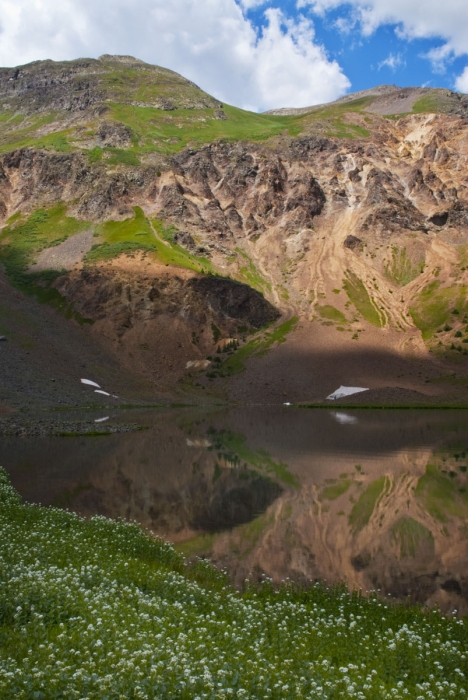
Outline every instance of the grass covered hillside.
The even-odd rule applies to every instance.
[[[231,588],[223,575],[201,560],[190,566],[167,544],[144,533],[137,525],[97,517],[87,521],[69,512],[22,503],[2,469],[0,481],[0,697],[42,700],[84,698],[91,700],[195,698],[312,698],[323,699],[354,698],[374,700],[386,698],[423,700],[465,697],[468,689],[467,622],[444,618],[438,613],[390,605],[339,589],[327,589],[318,584],[305,591],[285,585],[275,591],[267,581],[258,587],[247,584],[242,593]]]

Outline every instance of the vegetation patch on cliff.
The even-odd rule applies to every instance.
[[[240,348],[230,357],[220,365],[218,372],[218,376],[226,376],[238,374],[244,371],[247,361],[252,357],[260,357],[264,355],[275,345],[285,342],[287,336],[296,326],[298,322],[297,316],[292,318],[270,330],[265,331],[257,335]]]
[[[340,311],[334,307],[330,305],[318,305],[317,309],[321,317],[325,319],[333,321],[340,324],[346,324],[347,322],[346,316]]]
[[[466,306],[466,301],[467,287],[463,286],[441,287],[442,283],[437,279],[430,283],[423,289],[415,300],[410,310],[411,315],[415,324],[422,332],[423,339],[427,340],[433,336],[435,332],[445,326],[454,308],[457,310],[457,315],[464,311]]]
[[[261,293],[265,293],[265,291],[271,291],[271,285],[263,278],[261,274],[255,266],[251,258],[245,251],[238,247],[237,246],[236,251],[242,258],[245,264],[241,264],[239,271],[239,275],[242,280]]]
[[[392,256],[390,261],[385,267],[385,273],[388,279],[397,286],[402,287],[406,285],[414,279],[420,274],[424,267],[424,262],[418,263],[414,263],[409,256],[406,249],[393,246],[392,249]]]
[[[380,313],[379,313],[364,284],[355,274],[348,270],[345,280],[343,282],[343,286],[350,300],[361,314],[365,320],[371,324],[380,328],[384,325]]]

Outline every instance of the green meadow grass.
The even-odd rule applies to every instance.
[[[424,95],[413,104],[412,112],[416,114],[427,113],[436,113],[445,112],[451,106],[453,106],[444,93],[445,91],[441,90],[437,90]]]
[[[368,598],[340,587],[330,588],[315,583],[308,589],[284,584],[275,589],[269,580],[257,585],[246,583],[242,591],[231,588],[224,574],[200,559],[190,566],[170,545],[144,532],[135,524],[98,517],[85,520],[68,511],[25,504],[11,486],[4,470],[0,470],[0,698],[7,700],[121,700],[270,699],[359,700],[443,700],[466,697],[468,688],[468,626],[466,620],[448,619],[434,611],[383,602],[373,595]],[[251,531],[254,540],[261,523]]]
[[[215,100],[205,95],[204,102],[213,106],[164,110],[150,106],[140,106],[129,102],[151,103],[162,97],[169,99],[175,94],[195,103],[200,102],[199,91],[175,76],[168,74],[166,81],[160,75],[156,84],[150,72],[120,67],[119,70],[106,74],[104,81],[107,97],[108,117],[131,128],[133,145],[123,149],[107,147],[102,148],[83,146],[91,165],[103,159],[107,164],[137,167],[145,153],[158,152],[165,154],[176,153],[190,144],[196,146],[222,140],[231,142],[240,140],[263,141],[282,135],[295,136],[308,132],[319,132],[331,137],[352,139],[369,137],[369,130],[346,119],[346,113],[359,113],[370,103],[367,97],[342,105],[326,106],[306,114],[286,115],[257,114],[228,105],[223,105],[224,119],[216,119]],[[35,147],[61,152],[80,150],[79,144],[81,137],[88,141],[96,128],[96,122],[89,122],[84,137],[70,128],[60,129],[61,122],[68,115],[55,111],[30,120],[7,111],[1,115],[0,126],[4,127],[0,139],[0,153],[22,147]],[[40,129],[53,122],[57,122],[57,130],[45,136],[40,135]]]
[[[130,127],[138,140],[138,146],[134,147],[135,152],[142,153],[156,151],[167,153],[176,153],[189,144],[198,144],[209,143],[217,140],[236,141],[240,140],[261,141],[284,132],[292,136],[297,135],[302,131],[302,117],[289,116],[285,117],[253,113],[226,105],[223,110],[227,118],[223,120],[215,119],[215,109],[177,109],[166,112],[150,107],[144,107],[115,103],[109,104],[112,118]]]
[[[182,247],[173,242],[173,231],[171,227],[166,228],[161,220],[149,220],[140,207],[134,207],[134,215],[122,221],[108,221],[97,226],[96,230],[100,237],[102,242],[95,244],[85,257],[85,263],[93,264],[103,260],[109,260],[125,253],[130,254],[140,251],[150,254],[161,263],[190,269],[196,272],[207,274],[217,274],[209,259],[192,255]]]
[[[49,270],[38,272],[28,270],[38,253],[46,248],[57,245],[72,236],[90,228],[90,223],[67,216],[66,207],[62,202],[50,208],[38,210],[26,218],[19,213],[10,218],[6,225],[0,232],[0,260],[3,264],[7,275],[11,283],[26,294],[35,296],[40,302],[49,304],[70,318],[75,318],[80,324],[90,322],[80,316],[52,285],[55,279],[61,274],[61,270]]]
[[[242,140],[261,141],[283,134],[296,137],[307,130],[319,127],[330,136],[342,138],[366,138],[370,132],[361,126],[344,121],[345,113],[360,112],[370,102],[366,97],[341,106],[325,107],[306,114],[294,115],[273,115],[250,112],[228,105],[224,105],[225,120],[215,119],[215,109],[177,109],[166,112],[150,107],[142,107],[114,102],[109,104],[112,117],[131,128],[138,142],[134,150],[141,153],[152,151],[171,152],[175,153],[190,144],[198,144],[209,143],[217,140],[236,141]]]

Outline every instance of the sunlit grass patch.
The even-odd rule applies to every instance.
[[[107,163],[113,165],[119,165],[119,164],[131,166],[140,166],[140,160],[137,154],[133,151],[129,149],[111,148],[106,148],[105,150],[106,156],[107,154],[106,161]]]
[[[266,281],[256,267],[248,254],[242,249],[237,247],[236,252],[240,255],[243,262],[239,269],[239,278],[244,282],[261,293],[265,293],[265,291],[271,291],[271,284]]]
[[[456,96],[449,93],[445,90],[441,89],[436,89],[421,97],[413,103],[412,113],[416,114],[427,113],[439,113],[450,112],[454,106],[454,101],[456,104]]]

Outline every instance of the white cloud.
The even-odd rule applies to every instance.
[[[397,55],[390,53],[389,56],[378,64],[378,70],[380,70],[384,67],[390,68],[394,73],[398,68],[406,66],[406,63],[399,52]]]
[[[337,18],[333,23],[333,27],[337,29],[341,34],[346,36],[351,34],[351,32],[355,29],[357,22],[356,18],[351,15],[345,15]]]
[[[173,69],[194,81],[219,99],[245,108],[261,110],[284,106],[306,106],[335,99],[348,89],[349,82],[338,63],[329,59],[323,47],[315,43],[313,25],[302,17],[295,21],[286,19],[279,10],[270,8],[265,11],[265,26],[258,32],[234,0],[82,0],[0,0],[0,65],[17,65],[44,58],[63,60],[85,56],[96,57],[104,53],[133,55],[143,60]],[[244,7],[252,6],[261,0],[245,0]]]
[[[267,4],[271,0],[239,0],[240,4],[243,8],[247,10],[261,6]]]
[[[398,25],[398,36],[408,39],[427,38],[439,38],[444,41],[444,45],[439,48],[439,56],[427,57],[435,60],[436,64],[440,66],[441,55],[445,53],[444,60],[452,54],[456,56],[468,53],[468,3],[464,0],[423,0],[375,0],[297,0],[297,7],[302,8],[307,6],[320,15],[324,15],[327,11],[341,6],[351,8],[353,13],[358,13],[361,29],[364,35],[371,35],[380,25]]]
[[[464,93],[468,93],[468,67],[467,65],[461,75],[457,77],[455,84],[456,89],[459,91]]]
[[[432,63],[432,68],[435,73],[444,73],[446,70],[446,66],[454,57],[454,53],[449,44],[445,44],[434,48],[422,56],[427,59]]]

